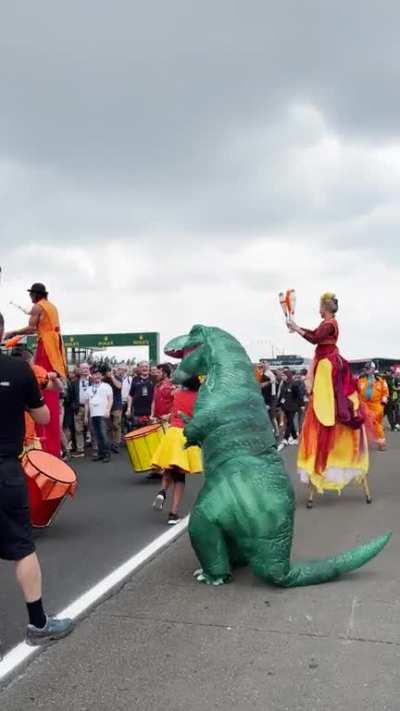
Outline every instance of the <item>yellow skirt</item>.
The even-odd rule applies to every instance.
[[[198,474],[203,472],[202,464],[201,450],[198,446],[194,446],[184,449],[186,441],[182,428],[174,427],[169,427],[152,460],[152,466],[162,469],[177,467],[186,473],[191,474]]]
[[[368,473],[369,457],[365,427],[354,429],[336,421],[335,402],[332,374],[332,365],[326,357],[319,362],[316,370],[312,393],[303,424],[297,462],[301,481],[307,484],[312,483],[319,493],[327,490],[339,492],[353,480],[360,484]],[[350,396],[356,411],[360,407],[357,392]],[[321,467],[321,454],[325,465]]]

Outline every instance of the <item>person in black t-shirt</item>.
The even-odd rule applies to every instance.
[[[32,645],[38,645],[66,636],[72,629],[73,624],[71,619],[59,620],[46,615],[43,608],[42,599],[41,570],[32,537],[27,489],[25,477],[19,458],[22,452],[25,432],[25,411],[28,410],[35,423],[46,426],[50,418],[49,410],[44,402],[34,375],[29,365],[19,359],[0,354],[0,559],[15,561],[17,580],[22,590],[28,610],[29,622],[26,633],[26,642]],[[0,343],[3,339],[4,329],[4,319],[0,313]]]
[[[130,392],[128,398],[127,417],[133,416],[133,425],[138,424],[138,418],[150,417],[154,391],[154,384],[150,376],[149,362],[142,361],[138,366],[138,375],[132,381]]]

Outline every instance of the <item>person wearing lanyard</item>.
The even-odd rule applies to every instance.
[[[154,389],[154,384],[150,376],[150,370],[148,362],[143,361],[138,364],[138,376],[133,378],[128,398],[127,417],[133,417],[133,426],[140,426],[142,418],[151,418],[151,412]]]
[[[85,424],[88,424],[90,414],[91,423],[96,437],[98,449],[98,454],[92,458],[95,461],[102,461],[105,463],[110,461],[110,445],[108,437],[107,424],[110,414],[113,402],[113,391],[110,385],[102,381],[102,373],[98,370],[94,370],[92,374],[92,385],[89,387],[88,396],[85,407]]]
[[[0,559],[14,561],[17,580],[21,588],[26,604],[29,620],[26,632],[26,642],[31,645],[40,645],[65,637],[74,627],[71,619],[56,619],[45,614],[42,601],[42,581],[41,569],[32,536],[27,487],[20,461],[25,433],[24,418],[26,409],[36,424],[46,427],[50,419],[50,412],[45,403],[33,372],[28,363],[0,354]],[[4,320],[0,313],[0,342],[3,338]]]

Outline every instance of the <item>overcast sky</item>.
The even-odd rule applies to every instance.
[[[279,0],[201,0],[145,0],[68,0],[14,0],[0,9],[0,231],[2,268],[1,305],[9,328],[23,325],[24,317],[8,301],[28,305],[26,290],[34,281],[44,281],[60,311],[64,333],[159,330],[162,342],[199,322],[226,328],[240,338],[253,358],[270,355],[273,346],[310,355],[311,347],[285,329],[276,294],[292,286],[298,293],[297,321],[308,327],[317,326],[319,293],[332,289],[340,299],[341,351],[349,357],[386,355],[400,356],[397,321],[400,265],[400,45],[398,37],[400,10],[399,0]]]

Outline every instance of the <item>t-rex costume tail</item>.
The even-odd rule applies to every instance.
[[[254,377],[252,365],[244,349],[235,338],[220,329],[196,325],[189,334],[171,340],[165,348],[166,354],[182,359],[175,375],[176,382],[181,382],[193,375],[206,374],[206,379],[201,387],[192,419],[187,422],[184,432],[189,445],[200,445],[202,449],[205,482],[192,511],[189,526],[191,542],[202,567],[195,574],[198,581],[218,585],[231,579],[231,568],[240,565],[249,565],[254,573],[263,580],[281,586],[290,587],[328,582],[365,564],[382,550],[390,537],[388,533],[356,548],[324,560],[299,563],[290,563],[295,505],[293,487],[276,450],[274,437],[260,389]]]

